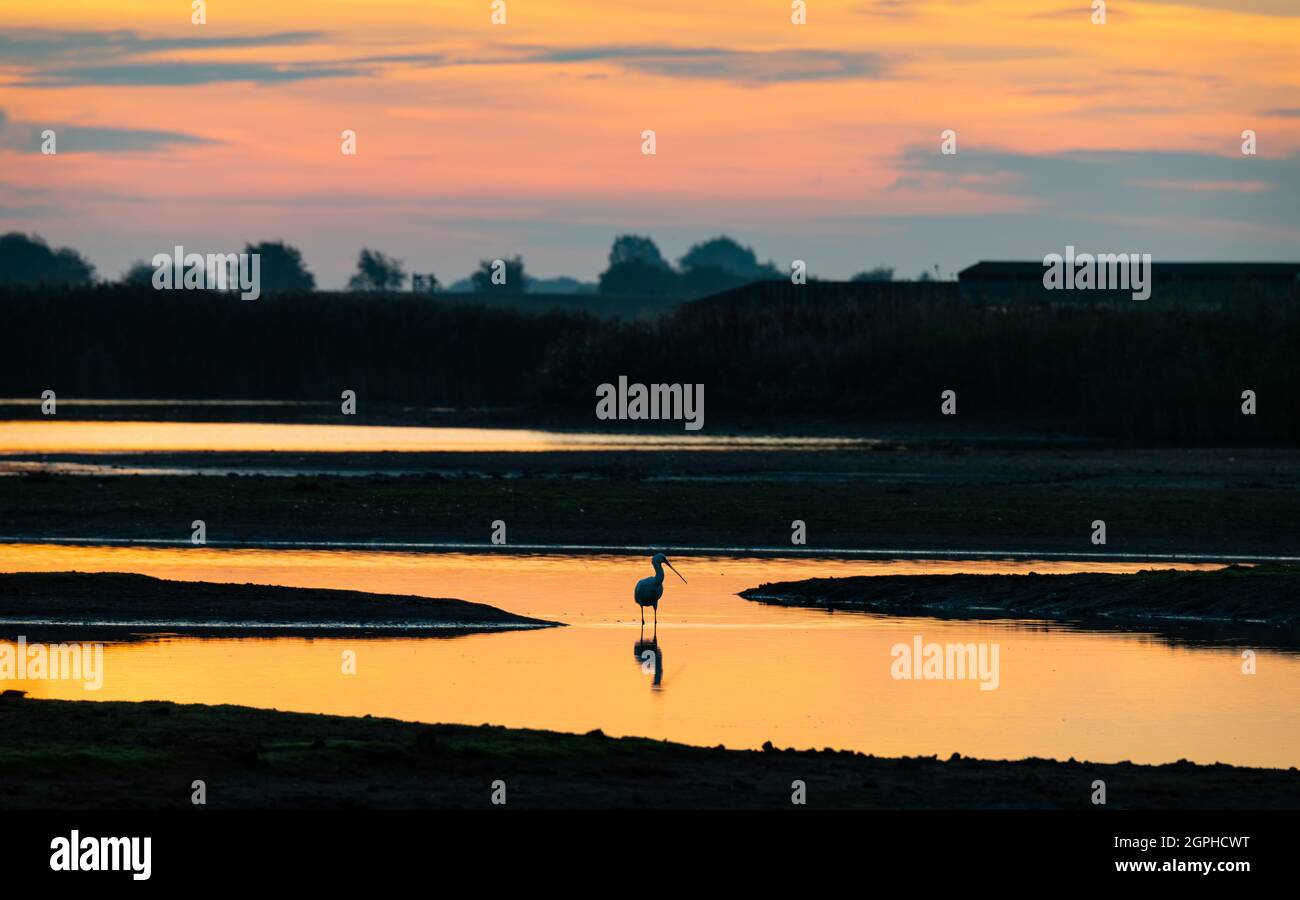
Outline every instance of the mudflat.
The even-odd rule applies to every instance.
[[[0,538],[24,540],[108,538],[189,542],[191,517],[168,513],[176,509],[204,509],[210,543],[268,540],[488,543],[492,518],[508,523],[510,544],[589,544],[652,547],[791,547],[791,521],[807,522],[807,549],[942,548],[948,552],[1198,553],[1283,556],[1296,554],[1294,519],[1300,500],[1293,454],[1258,451],[1223,463],[1232,451],[1119,455],[988,451],[921,453],[869,451],[805,454],[723,453],[491,454],[487,456],[390,454],[385,458],[355,458],[331,454],[172,460],[181,465],[350,469],[380,466],[391,474],[211,477],[207,475],[95,476],[41,474],[0,477]],[[1093,546],[1091,522],[1105,520],[1109,543]],[[406,465],[436,470],[396,475]]]
[[[83,641],[88,631],[121,629],[178,633],[229,634],[269,633],[298,636],[352,634],[444,635],[510,629],[552,627],[559,623],[519,616],[489,605],[454,599],[265,585],[174,581],[127,573],[38,572],[34,573],[0,573],[0,627],[24,628],[26,635],[73,627]]]
[[[1108,573],[881,576],[812,579],[766,584],[740,592],[740,596],[753,601],[782,605],[868,612],[898,616],[922,616],[971,619],[1015,618],[1072,621],[1106,628],[1154,630],[1190,640],[1231,643],[1261,637],[1280,646],[1300,646],[1300,565],[1265,564],[1256,566],[1229,565],[1221,569],[1189,571],[1151,569],[1129,574]]]
[[[493,808],[494,782],[504,782],[506,809],[577,808],[792,809],[793,782],[803,781],[809,808],[953,809],[1038,808],[1093,809],[1094,780],[1106,781],[1107,809],[1300,809],[1300,772],[1178,762],[1159,766],[1042,760],[992,761],[954,757],[883,758],[836,750],[728,750],[590,733],[584,735],[491,726],[433,725],[392,720],[289,713],[232,706],[33,700],[10,696],[0,699],[0,809],[192,809],[192,782],[204,780],[208,808]]]

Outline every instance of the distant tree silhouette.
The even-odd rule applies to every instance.
[[[135,286],[152,286],[152,281],[155,270],[149,263],[139,260],[132,264],[120,279],[120,284]]]
[[[36,286],[41,285],[66,285],[73,286],[90,284],[95,270],[77,251],[67,248],[52,250],[43,239],[36,235],[29,236],[14,232],[0,236],[0,285]]]
[[[412,281],[412,291],[418,293],[436,293],[443,287],[434,273],[412,273],[411,277]]]
[[[616,237],[609,253],[609,264],[611,269],[621,264],[640,264],[668,269],[668,264],[663,258],[657,246],[651,238],[634,235],[621,235]]]
[[[407,278],[401,261],[393,259],[380,252],[363,248],[359,256],[356,273],[350,278],[347,284],[348,289],[354,291],[388,291],[400,289]]]
[[[505,271],[505,282],[501,284],[493,283],[493,261],[482,260],[478,269],[469,276],[475,293],[498,293],[519,294],[524,292],[526,287],[526,276],[522,257],[516,256],[512,259],[503,259]]]
[[[620,235],[615,238],[609,254],[609,268],[599,276],[599,293],[609,295],[664,296],[674,294],[681,288],[680,277],[663,258],[656,244],[650,238],[636,235]]]
[[[657,265],[642,261],[628,261],[614,264],[599,276],[599,293],[605,295],[653,297],[669,296],[682,291],[683,277],[666,265]]]
[[[853,282],[888,282],[893,280],[894,272],[894,267],[879,266],[875,268],[855,274],[850,280]]]
[[[692,246],[679,262],[683,270],[689,273],[699,270],[712,269],[730,273],[746,280],[757,280],[778,277],[779,273],[772,263],[760,264],[751,248],[742,246],[729,237],[720,236]]]
[[[281,241],[264,241],[256,244],[246,244],[244,252],[250,254],[259,254],[261,288],[263,293],[296,291],[309,292],[315,290],[315,277],[306,269],[300,250]],[[400,277],[395,287],[400,287],[404,276],[401,272],[401,264],[387,259]],[[359,261],[358,276],[367,270]],[[381,286],[373,288],[355,288],[361,290],[373,289],[380,290],[388,288]],[[382,254],[375,254],[382,260]]]
[[[688,270],[680,275],[681,292],[687,297],[702,297],[735,288],[767,276],[744,276],[726,269],[708,266],[698,266]]]

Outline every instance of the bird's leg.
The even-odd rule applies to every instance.
[[[641,621],[642,629],[644,625],[644,607],[640,607]]]

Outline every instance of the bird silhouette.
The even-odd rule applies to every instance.
[[[654,610],[654,620],[657,627],[657,608],[663,593],[664,572],[661,566],[665,564],[687,584],[686,580],[672,565],[664,553],[657,553],[651,559],[656,575],[639,580],[636,585],[634,593],[635,602],[641,607],[641,622],[644,626],[644,608],[648,606]]]

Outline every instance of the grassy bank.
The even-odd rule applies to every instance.
[[[482,726],[426,725],[383,719],[309,715],[234,707],[145,703],[56,701],[0,698],[0,809],[191,808],[192,781],[205,781],[208,808],[491,808],[492,782],[505,781],[507,808],[708,808],[791,809],[792,781],[805,782],[808,807],[913,809],[1090,808],[1095,778],[1107,781],[1107,809],[1300,809],[1300,777],[1295,770],[1267,770],[1179,763],[1157,766],[1026,760],[1017,762],[924,758],[883,759],[844,751],[733,751],[635,739]]]
[[[265,632],[280,635],[397,634],[461,634],[475,631],[552,626],[556,623],[514,615],[489,605],[458,600],[340,590],[262,585],[172,581],[137,574],[64,572],[58,573],[0,573],[0,620],[50,619],[55,623],[96,622],[78,631],[83,640],[85,631],[144,622],[171,632],[212,634]]]
[[[193,291],[180,298],[147,289],[105,288],[59,292],[0,291],[0,305],[11,339],[0,356],[0,382],[10,396],[36,397],[48,389],[65,396],[337,400],[343,390],[356,390],[359,402],[436,406],[514,405],[532,409],[540,416],[582,415],[594,426],[594,388],[625,374],[634,383],[704,383],[710,424],[834,417],[843,421],[938,420],[941,392],[955,390],[962,427],[984,428],[1050,421],[1077,432],[1121,439],[1300,443],[1300,373],[1292,351],[1300,341],[1300,304],[1229,299],[1217,306],[1158,303],[1105,307],[988,306],[941,298],[873,298],[850,291],[817,301],[786,298],[772,302],[694,301],[647,320],[601,319],[579,312],[530,312],[413,295],[285,295],[251,302]],[[1256,391],[1257,414],[1241,415],[1242,390]]]

